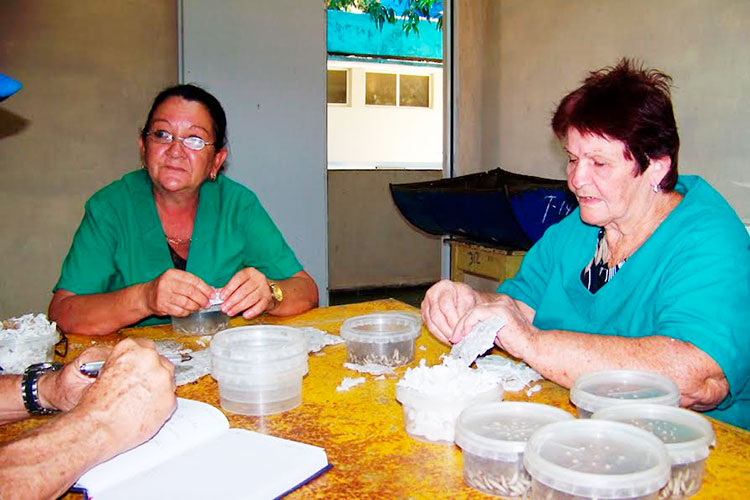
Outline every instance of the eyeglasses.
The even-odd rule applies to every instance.
[[[175,140],[181,141],[183,145],[189,149],[196,151],[200,151],[206,146],[215,144],[212,142],[207,142],[198,136],[180,137],[176,137],[172,134],[163,130],[158,130],[144,134],[151,137],[154,142],[161,144],[170,144]]]

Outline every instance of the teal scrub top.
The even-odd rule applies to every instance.
[[[145,170],[137,170],[128,174],[97,192],[86,203],[84,217],[75,235],[54,290],[62,289],[78,294],[93,294],[114,291],[136,284],[150,281],[174,266],[153,197],[151,180]],[[220,175],[216,180],[204,182],[200,189],[200,195],[187,262],[186,271],[198,276],[211,286],[218,288],[223,287],[236,272],[245,267],[254,267],[272,280],[282,280],[290,277],[303,268],[255,194],[239,183]],[[168,318],[149,317],[137,324],[142,325],[163,322]]]
[[[750,428],[750,236],[731,206],[704,180],[695,176],[680,176],[676,190],[685,197],[643,244],[624,264],[614,277],[595,294],[588,291],[580,279],[581,271],[593,257],[599,228],[584,224],[577,209],[561,222],[549,228],[544,235],[528,252],[516,277],[502,283],[497,290],[523,302],[535,310],[534,326],[546,330],[554,329],[631,337],[663,335],[691,343],[712,357],[722,369],[730,386],[730,393],[718,407],[706,414],[741,427]]]

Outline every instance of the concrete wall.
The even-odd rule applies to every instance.
[[[377,165],[394,164],[409,168],[442,168],[442,141],[443,91],[442,68],[422,66],[339,61],[328,61],[328,69],[348,70],[350,96],[348,104],[329,104],[327,121],[328,139],[328,163],[335,168],[350,166],[354,168],[371,168]],[[427,108],[365,105],[365,72],[393,73],[431,76],[431,106]]]
[[[45,311],[63,259],[82,216],[84,202],[94,191],[139,165],[136,139],[151,101],[158,90],[177,81],[177,22],[175,2],[140,0],[122,2],[34,0],[4,0],[0,5],[0,70],[24,83],[23,89],[0,105],[0,291],[0,318],[32,311]]]
[[[361,171],[340,170],[329,171],[328,180],[329,224],[329,285],[332,290],[375,286],[420,284],[437,281],[440,277],[440,239],[420,232],[406,221],[395,206],[390,195],[389,184],[428,181],[439,179],[443,173],[436,171],[372,170]]]
[[[513,171],[557,178],[564,177],[564,156],[549,127],[552,112],[563,95],[576,87],[589,71],[613,64],[623,56],[635,57],[670,74],[674,79],[673,100],[682,143],[680,154],[680,173],[701,174],[728,199],[743,220],[750,223],[750,144],[747,125],[750,108],[750,4],[747,0],[578,0],[572,3],[553,0],[490,0],[491,7],[483,13],[491,30],[483,40],[481,99],[487,105],[481,117],[480,152],[486,168],[499,165]],[[472,47],[461,47],[461,55]],[[466,10],[466,0],[461,5]]]

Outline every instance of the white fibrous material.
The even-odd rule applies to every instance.
[[[52,360],[54,344],[58,341],[58,336],[55,322],[49,322],[44,314],[28,314],[2,321],[2,329],[0,329],[0,369],[3,374],[22,374],[26,367],[33,364]]]
[[[526,395],[529,397],[535,393],[540,391],[542,389],[541,385],[537,384],[535,384],[535,385],[531,387],[526,391]]]
[[[425,400],[435,399],[426,405],[411,404],[407,401],[401,401],[403,405],[407,431],[411,434],[423,437],[429,441],[444,442],[453,442],[456,419],[462,410],[477,396],[498,387],[498,379],[492,374],[469,368],[462,360],[444,356],[442,364],[428,367],[424,359],[420,360],[419,366],[407,369],[403,377],[396,385],[416,391]]]
[[[156,341],[155,347],[158,353],[165,356],[172,355],[189,354],[192,359],[175,364],[175,384],[179,386],[191,383],[210,373],[211,364],[210,353],[209,349],[204,349],[197,351],[193,351],[187,348],[182,344],[172,341]]]
[[[521,390],[531,383],[543,378],[540,374],[523,362],[517,362],[499,355],[489,355],[475,360],[478,370],[492,374],[499,379],[505,392],[516,392]]]
[[[219,290],[214,289],[214,294],[209,300],[210,306],[213,306],[223,304],[223,300],[221,299],[220,292]]]
[[[425,351],[427,350],[426,346],[422,345],[418,346],[418,348],[420,351]]]
[[[453,346],[450,353],[450,357],[460,359],[469,367],[480,355],[492,348],[498,331],[506,324],[506,318],[499,316],[494,316],[476,324],[467,336]]]
[[[344,363],[343,367],[359,372],[374,375],[392,374],[396,372],[391,367],[384,365],[372,363],[363,364],[363,365],[352,363]]]
[[[347,391],[351,388],[361,384],[365,383],[365,378],[363,377],[353,378],[349,377],[345,377],[340,384],[336,389],[337,392]]]
[[[316,328],[310,327],[302,327],[298,329],[307,335],[309,342],[309,352],[312,353],[322,350],[324,346],[339,344],[346,342],[341,337],[327,333]]]

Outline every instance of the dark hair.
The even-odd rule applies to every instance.
[[[150,127],[154,112],[163,102],[172,97],[179,97],[188,101],[197,102],[203,105],[207,110],[211,117],[213,127],[215,151],[219,151],[226,146],[226,134],[227,122],[225,113],[223,108],[217,99],[210,93],[198,86],[191,84],[180,84],[162,90],[155,98],[148,114],[147,119],[142,131],[142,138],[145,140]]]
[[[679,144],[679,138],[670,97],[671,77],[655,69],[645,69],[640,65],[625,58],[615,66],[591,72],[580,87],[567,95],[562,99],[552,119],[552,130],[561,141],[572,127],[580,132],[604,136],[621,141],[625,144],[625,155],[627,159],[634,159],[638,166],[637,175],[641,175],[648,167],[650,160],[669,156],[671,160],[670,169],[659,185],[662,190],[669,191],[676,185]]]

